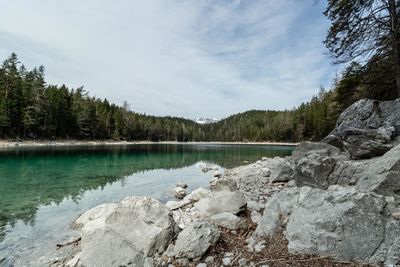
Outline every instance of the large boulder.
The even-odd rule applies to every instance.
[[[177,233],[178,229],[170,210],[157,200],[145,197],[127,197],[116,207],[114,211],[107,216],[92,220],[85,224],[82,229],[81,251],[81,261],[84,266],[123,266],[131,264],[135,266],[143,266],[146,257],[150,257],[157,253],[162,253],[175,237]]]
[[[385,204],[384,198],[371,193],[359,193],[352,187],[341,187],[335,186],[327,190],[313,189],[305,187],[300,190],[299,197],[290,217],[286,230],[286,236],[289,242],[288,247],[289,252],[294,253],[312,254],[326,256],[330,256],[341,260],[368,261],[369,259],[380,246],[384,238],[385,231],[384,218],[382,215]]]
[[[238,190],[237,181],[233,179],[229,178],[222,178],[217,180],[216,180],[214,184],[211,185],[211,189],[214,191],[236,191]]]
[[[400,207],[398,201],[391,197],[384,197],[371,192],[365,193],[360,192],[354,187],[331,186],[326,190],[307,187],[297,188],[287,188],[273,195],[267,203],[262,218],[252,236],[248,241],[250,249],[255,250],[266,241],[268,236],[275,234],[280,224],[286,225],[285,235],[288,241],[288,249],[290,253],[310,254],[333,257],[340,260],[369,262],[375,264],[390,266],[397,266],[400,262],[400,220],[395,219],[391,214]]]
[[[396,219],[388,217],[385,222],[385,231],[384,242],[382,242],[379,248],[378,248],[368,262],[375,264],[380,264],[384,263],[385,266],[400,266],[400,221]]]
[[[234,230],[245,227],[245,224],[243,220],[237,216],[231,213],[227,212],[224,212],[214,215],[211,216],[207,219],[211,222],[217,225],[225,228]]]
[[[357,186],[358,189],[364,192],[374,191],[374,192],[385,195],[400,195],[400,144],[395,147],[381,157],[376,159],[370,160],[366,168],[362,171],[361,177],[358,181]]]
[[[297,163],[295,169],[295,173],[294,178],[296,182],[296,185],[300,187],[303,186],[318,187],[316,188],[327,189],[329,186],[329,175],[333,172],[335,165],[337,161],[336,158],[330,157],[325,157],[318,154],[312,154],[300,159]]]
[[[287,188],[283,190],[272,195],[266,204],[263,215],[251,237],[249,238],[248,242],[251,249],[264,237],[273,235],[276,230],[281,218],[287,216],[291,213],[294,206],[297,202],[299,195],[299,188],[295,187],[291,188]]]
[[[365,169],[369,165],[369,160],[362,160],[364,161],[356,160],[346,160],[344,161],[337,161],[332,172],[328,178],[329,185],[337,185],[346,186],[351,185],[349,186],[354,186],[360,178]]]
[[[315,154],[319,155],[322,157],[327,157],[338,156],[341,154],[341,150],[338,148],[328,144],[324,143],[312,142],[308,141],[304,141],[297,145],[295,150],[292,153],[292,160],[296,163],[300,160],[310,155]]]
[[[115,231],[109,231],[105,228],[101,228],[91,234],[89,240],[86,236],[82,241],[82,250],[79,261],[82,265],[87,267],[108,266],[144,266],[145,258],[146,258],[143,252],[136,245],[134,241],[123,238]]]
[[[86,224],[90,221],[102,218],[102,220],[105,220],[105,218],[115,211],[115,210],[118,205],[115,203],[105,203],[91,209],[82,214],[75,222],[75,225],[79,227],[80,225],[80,227]]]
[[[360,173],[365,167],[367,163],[350,159],[347,153],[341,151],[337,148],[325,143],[302,142],[293,153],[292,158],[295,164],[294,173],[293,177],[297,186],[308,186],[322,189],[326,189],[331,185],[339,184],[340,185],[354,185],[360,177]]]
[[[209,197],[200,199],[197,203],[194,204],[195,209],[197,210],[200,216],[204,218],[208,217],[225,212],[228,212],[233,214],[237,214],[245,210],[247,202],[245,196],[239,191],[232,192],[230,191],[220,191],[218,192],[213,192]]]
[[[284,161],[276,166],[276,167],[272,169],[270,177],[271,181],[271,182],[275,183],[276,182],[287,182],[291,180],[293,176],[293,169],[289,161]]]
[[[174,246],[168,249],[166,256],[178,258],[195,259],[199,259],[205,254],[209,247],[213,245],[218,241],[220,234],[219,228],[213,224],[206,221],[198,221],[190,225],[180,232],[177,238],[176,242]]]
[[[373,100],[362,99],[352,105],[341,114],[336,124],[335,128],[327,138],[322,140],[332,144],[336,143],[345,148],[350,154],[353,159],[371,158],[382,155],[389,150],[395,145],[397,139],[400,135],[400,99],[382,102]],[[344,143],[333,141],[335,137],[339,138]]]

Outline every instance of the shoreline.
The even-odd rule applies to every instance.
[[[26,140],[18,141],[4,140],[0,140],[0,148],[32,147],[53,147],[76,146],[108,146],[129,145],[152,144],[176,144],[199,145],[260,145],[293,146],[297,146],[298,143],[280,142],[220,142],[216,141],[206,142],[190,142],[168,141],[161,141],[157,142],[151,141],[121,141],[91,140]]]

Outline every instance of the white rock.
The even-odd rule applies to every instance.
[[[227,212],[222,213],[210,216],[208,219],[210,222],[214,223],[219,226],[229,229],[234,230],[245,227],[245,224],[242,219],[231,213]]]
[[[220,234],[219,230],[215,225],[205,221],[198,221],[188,226],[178,234],[178,236],[172,253],[166,253],[166,256],[180,258],[195,259],[203,256],[209,248],[209,247],[213,245],[218,241]]]
[[[184,199],[185,200],[179,201],[168,201],[165,205],[172,210],[175,210],[180,208],[184,206],[189,204],[191,202],[189,201],[188,201]]]
[[[254,210],[251,213],[251,219],[254,223],[258,224],[260,221],[262,217],[262,215],[258,212]]]
[[[396,220],[400,220],[400,211],[396,211],[398,212],[394,212],[391,214],[393,218],[398,219]]]
[[[118,205],[115,203],[105,203],[91,209],[82,214],[75,222],[75,224],[79,226],[83,226],[84,225],[90,221],[95,220],[101,218],[105,218],[109,215],[115,211],[115,209]]]
[[[212,256],[207,256],[205,260],[204,259],[205,263],[210,264],[214,262],[214,257]]]
[[[173,193],[175,197],[179,199],[183,199],[186,195],[186,190],[184,188],[180,187],[176,187],[173,189]]]
[[[81,244],[82,252],[80,260],[84,266],[115,266],[132,264],[134,266],[143,266],[146,257],[151,257],[156,253],[162,253],[175,236],[177,231],[177,226],[172,217],[171,211],[164,205],[156,200],[145,197],[128,197],[118,204],[113,213],[109,214],[106,218],[102,217],[92,220],[85,224],[82,230],[82,237]]]
[[[78,252],[72,259],[67,262],[65,266],[68,267],[74,267],[78,266],[81,255],[81,252]]]
[[[264,204],[263,206],[262,204],[255,201],[249,200],[247,203],[247,209],[251,211],[259,211],[264,208]]]
[[[203,198],[207,197],[211,195],[211,193],[210,191],[205,189],[201,187],[192,192],[184,198],[184,201],[194,201],[196,202]]]
[[[223,266],[231,266],[231,259],[228,257],[224,258],[223,257],[222,262]]]
[[[238,191],[234,192],[226,191],[222,191],[218,192],[213,192],[210,197],[199,200],[194,206],[198,211],[200,216],[205,218],[219,213],[228,212],[233,214],[237,214],[245,209],[247,203],[243,193]]]

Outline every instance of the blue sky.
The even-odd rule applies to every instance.
[[[150,114],[183,116],[188,118],[207,117],[221,118],[231,114],[251,109],[282,109],[291,108],[309,100],[318,91],[321,84],[328,88],[339,67],[331,65],[326,49],[322,43],[329,25],[327,19],[321,14],[327,2],[308,0],[153,0],[120,1],[78,0],[4,0],[0,5],[0,58],[4,59],[12,52],[16,52],[21,60],[30,68],[40,65],[45,65],[47,82],[54,84],[66,84],[72,87],[84,86],[93,95],[120,104],[126,99],[134,111]]]

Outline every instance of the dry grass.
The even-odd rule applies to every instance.
[[[267,240],[265,249],[259,253],[249,252],[247,249],[246,239],[250,236],[255,229],[257,225],[252,222],[248,212],[242,215],[242,217],[246,222],[247,226],[246,228],[235,232],[225,229],[221,229],[221,237],[219,241],[215,246],[211,248],[207,256],[212,256],[215,258],[214,262],[215,266],[221,266],[222,258],[226,252],[233,252],[235,256],[232,262],[233,266],[239,266],[238,261],[243,258],[244,258],[258,266],[267,265],[271,267],[305,266],[332,267],[340,267],[344,266],[349,267],[364,267],[370,265],[361,263],[339,261],[326,257],[307,255],[289,254],[287,250],[288,242],[283,234],[284,230],[283,225],[280,225],[276,234]]]

